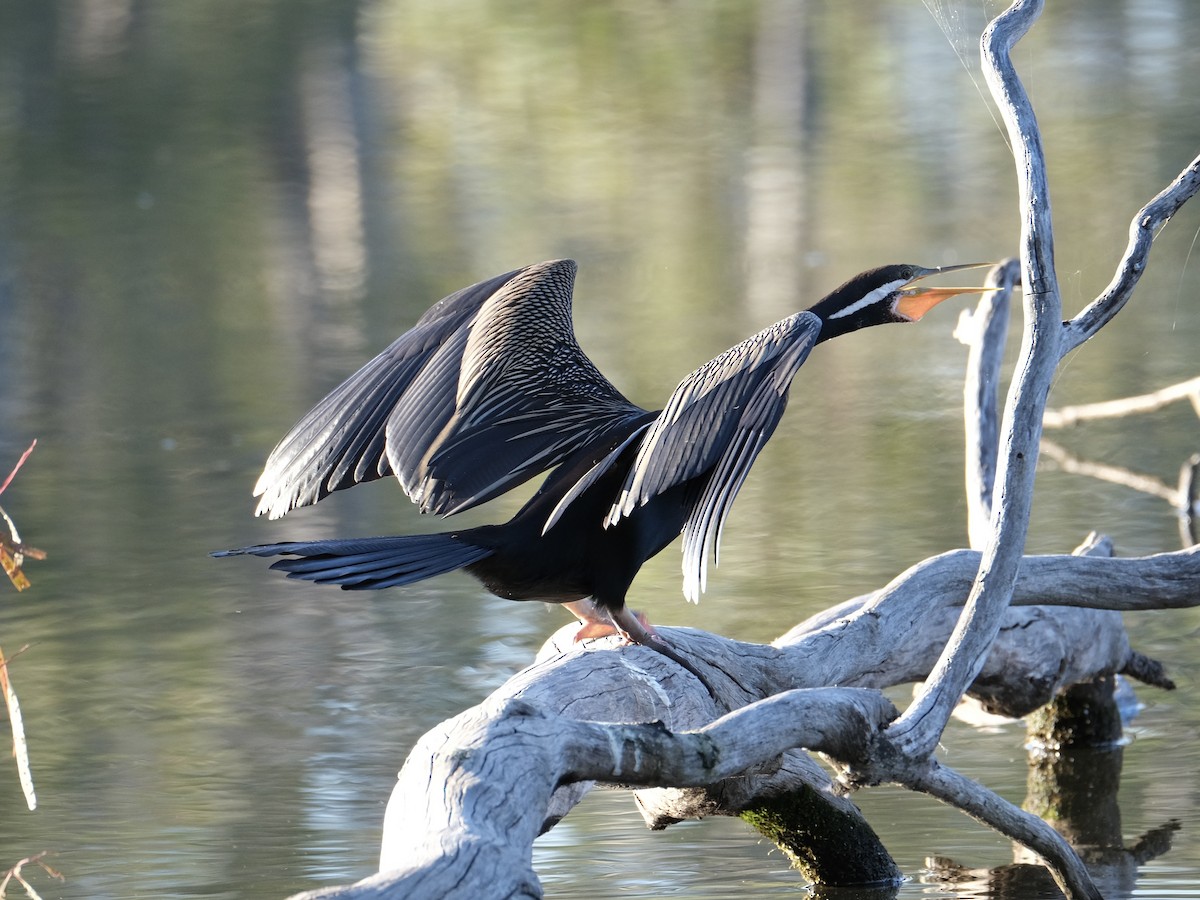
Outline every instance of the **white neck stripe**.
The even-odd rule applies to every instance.
[[[900,279],[888,283],[874,290],[858,301],[828,317],[830,319],[837,319],[852,314],[877,302],[890,294],[906,283],[906,280]]]

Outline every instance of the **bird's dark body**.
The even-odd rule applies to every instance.
[[[508,523],[466,531],[461,538],[494,551],[491,555],[464,567],[493,593],[506,599],[568,602],[590,598],[603,608],[615,613],[623,607],[626,594],[643,563],[677,539],[699,486],[695,478],[658,496],[612,527],[602,525],[637,448],[627,448],[619,462],[570,504],[554,525],[543,534],[542,528],[564,492],[612,448],[606,444],[599,449],[586,449],[560,467]]]
[[[452,514],[485,502],[541,472],[551,471],[537,492],[508,523],[422,535],[263,544],[217,555],[287,556],[272,565],[293,577],[355,589],[391,588],[463,568],[495,594],[508,599],[594,604],[571,609],[594,624],[593,608],[639,640],[650,636],[625,608],[625,597],[642,564],[683,534],[684,594],[695,601],[704,587],[706,560],[715,551],[726,515],[750,468],[784,412],[792,379],[814,344],[870,325],[911,321],[943,298],[966,289],[912,288],[912,283],[937,270],[905,265],[886,266],[860,274],[818,302],[736,345],[687,376],[657,413],[632,404],[595,367],[575,341],[570,315],[575,263],[561,259],[524,268],[463,289],[435,304],[413,327],[315,406],[274,449],[256,488],[260,510],[274,517],[359,483],[393,473],[421,511]]]

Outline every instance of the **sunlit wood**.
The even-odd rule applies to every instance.
[[[36,809],[37,801],[31,771],[22,715],[16,693],[12,686],[8,670],[8,662],[0,649],[0,689],[3,693],[8,712],[13,739],[13,755],[16,761],[20,781],[27,805],[31,811]]]

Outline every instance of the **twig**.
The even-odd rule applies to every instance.
[[[0,566],[18,591],[22,591],[30,587],[30,582],[21,569],[26,556],[35,559],[44,559],[46,554],[40,550],[23,544],[15,523],[2,507],[0,507],[0,518],[7,526],[9,537],[0,536]],[[0,495],[7,488],[37,444],[36,438],[18,460],[16,464],[0,486]]]
[[[24,452],[9,474],[0,485],[0,495],[4,492],[35,447],[38,441],[35,438],[30,445]]]
[[[6,889],[11,880],[17,881],[24,889],[31,900],[41,900],[40,896],[36,891],[22,875],[23,867],[30,864],[36,864],[52,877],[60,881],[65,881],[65,876],[48,865],[44,860],[50,851],[43,851],[37,854],[20,860],[7,871],[0,883],[0,900],[4,900],[6,896]]]

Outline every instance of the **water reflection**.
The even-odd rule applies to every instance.
[[[431,725],[480,699],[564,620],[559,611],[486,599],[466,577],[367,598],[292,585],[257,567],[209,561],[208,550],[263,540],[427,529],[388,484],[351,492],[277,524],[252,520],[248,491],[266,452],[301,411],[448,291],[518,265],[570,254],[581,261],[576,320],[584,348],[634,401],[665,397],[681,374],[857,270],[892,259],[940,264],[1013,252],[1012,162],[956,53],[922,3],[586,4],[285,2],[137,4],[121,0],[18,1],[0,13],[0,460],[13,460],[36,435],[40,446],[4,502],[28,539],[51,557],[30,570],[33,590],[0,602],[3,648],[33,644],[15,666],[42,808],[0,823],[0,863],[50,848],[66,885],[37,885],[45,897],[269,896],[360,877],[373,868],[384,801],[408,747]],[[813,355],[777,435],[741,494],[711,589],[698,610],[680,601],[677,555],[670,549],[638,578],[633,602],[654,618],[763,641],[831,602],[875,587],[918,558],[963,543],[958,416],[961,358],[949,312],[901,335],[869,335]],[[1200,147],[1200,12],[1187,2],[1112,1],[1051,7],[1019,53],[1051,152],[1059,262],[1070,312],[1106,284],[1129,219]],[[647,836],[621,797],[600,797],[571,817],[536,852],[551,893],[708,896],[796,891],[798,878],[738,822],[706,822]],[[1200,897],[1195,736],[1188,640],[1200,624],[1195,611],[1131,619],[1136,645],[1170,662],[1184,689],[1171,698],[1152,694],[1121,774],[1122,831],[1140,836],[1173,816],[1183,824],[1170,855],[1147,865],[1137,891]],[[1188,257],[1200,217],[1189,207],[1161,235],[1141,290],[1117,324],[1074,355],[1055,387],[1054,402],[1082,402],[1147,391],[1195,375],[1200,271]],[[1175,547],[1176,523],[1157,503],[1062,473],[1043,473],[1030,546],[1060,553],[1094,527],[1113,533],[1122,553]],[[862,803],[912,880],[901,896],[943,890],[918,880],[929,855],[984,869],[1012,861],[1006,843],[929,802],[886,791],[865,794]],[[1067,448],[1168,481],[1197,444],[1196,420],[1185,412],[1067,434]],[[956,727],[945,741],[948,761],[1020,800],[1026,780],[1019,730],[997,738]],[[12,773],[0,773],[0,803],[24,808]],[[503,507],[470,522],[507,518]]]

